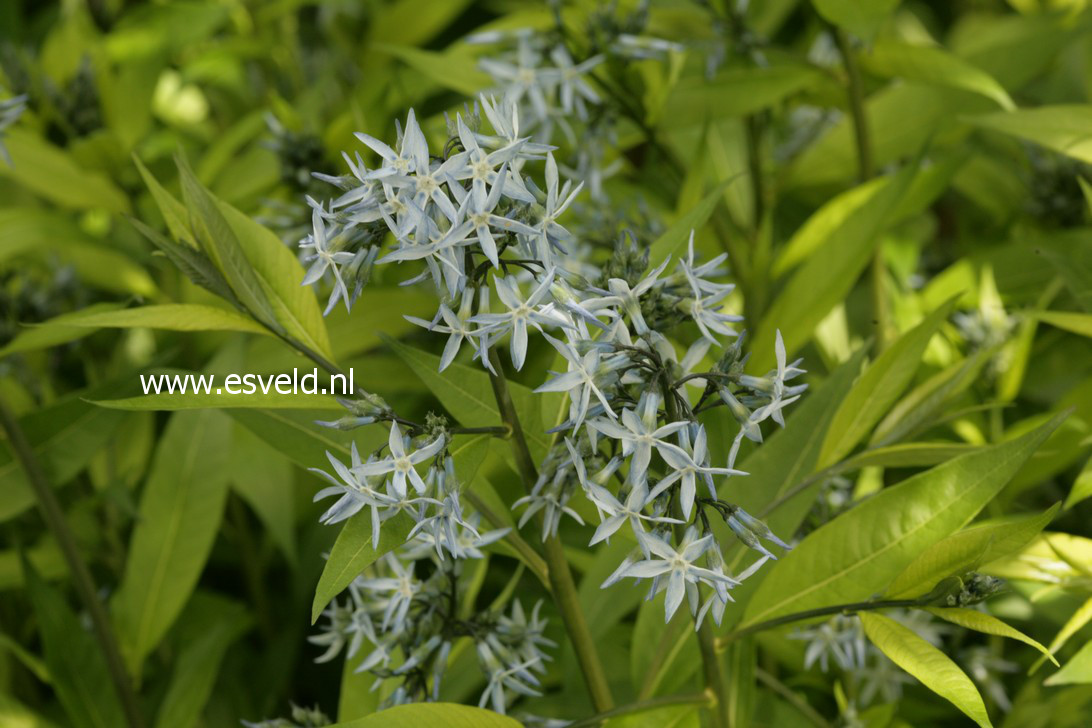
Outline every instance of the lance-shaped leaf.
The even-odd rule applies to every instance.
[[[983,728],[991,728],[991,723],[980,694],[972,681],[950,658],[908,628],[889,618],[878,614],[863,612],[859,616],[868,639],[897,665],[920,681],[929,689],[948,700]]]
[[[1092,137],[1088,132],[1092,119],[1092,105],[1055,105],[1022,110],[967,117],[967,121],[983,128],[993,130],[1035,143],[1087,163],[1092,163]]]
[[[975,526],[956,532],[927,548],[902,571],[887,588],[885,596],[895,599],[915,597],[928,593],[937,583],[949,576],[958,576],[976,569],[980,566],[1021,550],[1037,536],[1049,523],[1059,508],[1057,504],[1042,514],[1033,514]]]
[[[111,681],[104,656],[91,633],[82,626],[77,616],[55,589],[45,583],[28,561],[23,561],[27,591],[37,619],[52,685],[72,724],[77,728],[115,728],[126,724],[119,698]]]
[[[818,464],[822,468],[839,461],[864,439],[873,426],[883,417],[908,385],[920,365],[921,357],[934,333],[947,317],[956,302],[950,300],[901,337],[881,354],[864,372],[848,395],[841,403],[827,433]]]
[[[1092,640],[1083,646],[1080,651],[1059,670],[1044,681],[1045,685],[1052,686],[1072,684],[1092,684]]]
[[[789,613],[866,599],[885,588],[892,573],[898,573],[930,546],[966,525],[985,505],[989,503],[1065,417],[1062,413],[1042,426],[1018,438],[952,460],[887,489],[817,529],[773,566],[745,610],[743,625],[753,624]]]
[[[1058,664],[1051,653],[1043,645],[1016,629],[989,614],[966,608],[929,608],[927,611],[947,621],[965,628],[988,634],[1010,638],[1030,645],[1041,652],[1056,665]]]
[[[793,274],[767,311],[758,328],[751,346],[752,354],[749,371],[763,373],[774,363],[775,334],[779,328],[790,355],[809,342],[817,326],[835,305],[846,297],[871,258],[874,249],[897,204],[908,188],[917,172],[917,164],[911,164],[900,171],[874,195],[846,216],[842,224],[831,230],[829,235]]]
[[[344,524],[331,550],[319,580],[312,606],[311,618],[313,623],[317,621],[322,612],[332,599],[340,593],[365,569],[385,554],[404,543],[413,525],[412,519],[405,513],[399,513],[381,524],[378,548],[373,548],[371,512],[367,508],[348,519]]]
[[[173,414],[158,445],[141,499],[139,515],[130,543],[124,576],[114,601],[115,616],[121,631],[132,672],[139,674],[142,660],[157,646],[183,609],[203,570],[219,529],[228,490],[228,463],[231,423],[223,414],[212,410]]]
[[[887,41],[876,42],[870,52],[862,56],[863,63],[869,71],[878,75],[902,78],[906,80],[947,86],[973,92],[991,99],[1008,112],[1016,107],[1010,96],[1000,84],[986,72],[938,46],[912,45]]]
[[[520,723],[512,718],[484,709],[452,703],[413,703],[390,708],[363,718],[334,724],[331,728],[421,728],[421,726],[442,726],[446,728],[519,728]]]
[[[233,292],[245,309],[262,322],[279,332],[283,330],[276,318],[268,296],[232,228],[211,193],[202,186],[183,157],[177,159],[183,194],[193,232],[202,249],[223,275]]]

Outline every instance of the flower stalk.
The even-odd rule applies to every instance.
[[[599,655],[582,610],[573,578],[558,535],[550,535],[545,538],[544,553],[551,590],[584,677],[595,710],[600,713],[608,711],[613,707],[613,699]],[[510,429],[510,441],[521,479],[526,490],[531,491],[537,479],[537,469],[526,440],[523,429],[510,394],[502,365],[495,349],[490,352],[492,367],[490,379],[496,401],[503,421]]]

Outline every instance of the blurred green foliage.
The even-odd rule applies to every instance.
[[[58,3],[11,0],[0,5],[0,100],[25,94],[27,108],[1,138],[12,160],[0,160],[0,394],[50,484],[107,613],[144,726],[227,726],[291,712],[291,700],[344,722],[373,713],[380,697],[347,660],[315,665],[310,617],[343,587],[322,571],[339,529],[319,525],[312,466],[386,441],[385,432],[318,430],[312,421],[337,418],[337,405],[236,407],[221,401],[136,403],[140,372],[277,373],[312,366],[286,338],[356,372],[358,384],[417,416],[442,409],[463,425],[496,425],[496,411],[459,398],[450,377],[489,396],[480,371],[435,373],[434,342],[401,318],[433,314],[433,296],[378,268],[351,317],[339,308],[323,319],[294,247],[311,228],[305,197],[329,194],[312,173],[345,174],[341,151],[360,149],[355,130],[386,138],[410,106],[438,146],[448,137],[443,119],[493,84],[476,63],[490,48],[463,41],[472,32],[524,28],[568,34],[588,56],[625,26],[680,45],[656,58],[605,63],[595,75],[615,137],[606,158],[621,170],[605,182],[613,203],[584,214],[588,240],[608,252],[625,229],[657,260],[682,250],[691,228],[703,253],[728,252],[759,373],[772,364],[775,330],[807,364],[811,388],[786,429],[741,462],[751,476],[737,501],[782,534],[811,535],[783,565],[737,590],[720,636],[791,610],[927,594],[946,578],[977,570],[1009,581],[983,612],[952,608],[943,654],[908,628],[870,612],[866,636],[913,677],[899,696],[864,700],[859,675],[804,666],[806,645],[784,628],[729,642],[722,659],[733,696],[732,725],[964,725],[962,710],[983,725],[1084,726],[1092,715],[1092,465],[1092,174],[1092,13],[1082,1],[680,0],[554,3],[453,0],[64,0]],[[0,453],[0,725],[120,727],[126,718],[57,533],[36,510],[35,490],[9,433]],[[642,590],[599,591],[626,544],[585,548],[591,530],[565,526],[567,554],[617,702],[641,709],[607,726],[704,724],[697,702],[641,702],[702,692],[700,663],[688,623],[662,624],[663,600],[641,603]],[[523,701],[527,713],[576,720],[594,713],[556,613],[549,632],[561,645],[540,697]],[[534,558],[498,541],[476,587],[480,605],[520,593],[547,598]],[[474,493],[504,521],[520,489],[506,448],[497,443],[476,456]],[[208,286],[168,246],[192,229],[229,241]],[[486,725],[479,713],[392,709],[358,725]],[[484,684],[464,649],[441,700],[475,704]],[[514,387],[539,385],[554,353],[538,341]],[[729,416],[709,431],[715,459],[723,460],[734,434]],[[519,416],[554,424],[528,396]],[[1064,667],[1039,667],[1042,642]],[[918,532],[906,520],[928,511]],[[257,320],[231,306],[239,297]]]

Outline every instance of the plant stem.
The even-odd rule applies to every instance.
[[[106,660],[107,668],[121,703],[130,728],[143,728],[144,724],[137,699],[123,660],[104,605],[97,595],[97,590],[90,572],[81,555],[80,548],[67,524],[63,510],[55,496],[51,486],[20,426],[4,402],[0,399],[0,424],[6,432],[11,447],[21,464],[34,491],[45,522],[57,541],[70,573],[76,590],[90,616],[94,633]]]
[[[723,669],[716,649],[715,638],[710,623],[704,619],[697,632],[698,641],[702,662],[706,688],[715,698],[714,704],[710,706],[711,724],[714,728],[728,728],[730,724],[728,688]],[[664,372],[660,377],[663,396],[668,419],[673,422],[679,421],[680,417],[675,388],[670,385],[668,373]],[[679,524],[675,528],[676,538],[681,540],[683,527]]]
[[[755,676],[759,682],[770,688],[791,704],[813,724],[819,728],[828,728],[830,724],[823,717],[820,713],[798,694],[794,692],[768,672],[759,667],[755,668]]]
[[[521,537],[515,529],[511,529],[503,539],[524,558],[528,567],[547,589],[551,588],[547,565],[540,555]],[[497,516],[479,496],[471,490],[467,490],[461,495],[495,528],[506,528],[507,524]]]
[[[859,67],[845,32],[831,24],[831,31],[842,58],[847,75],[849,108],[853,125],[858,165],[858,181],[862,183],[872,178],[874,173],[871,145],[871,135],[864,102],[864,90]],[[877,240],[871,267],[871,285],[875,350],[877,354],[885,349],[890,320],[890,315],[886,293],[886,276],[881,244]]]
[[[613,708],[613,700],[597,650],[580,605],[575,584],[558,535],[548,535],[545,541],[544,555],[552,592],[585,679],[595,710],[603,713]],[[521,479],[526,490],[530,492],[537,481],[537,470],[511,397],[500,359],[494,349],[489,352],[492,369],[490,378],[495,397],[502,419],[511,431],[510,440]]]
[[[704,705],[711,702],[710,696],[705,693],[664,696],[636,702],[625,705],[570,723],[567,728],[592,728],[611,718],[631,715],[677,705]]]
[[[862,611],[869,611],[892,608],[921,606],[922,599],[903,599],[901,600],[879,600],[850,603],[812,609],[786,615],[755,623],[735,630],[717,639],[716,644],[718,651],[725,649],[729,643],[742,637],[791,623],[834,614],[851,614]]]

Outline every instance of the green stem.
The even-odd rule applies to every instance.
[[[819,728],[829,728],[829,724],[823,716],[803,698],[774,677],[773,675],[759,667],[756,667],[755,676],[759,682],[767,686],[791,704],[813,724]]]
[[[586,682],[595,710],[603,713],[613,708],[613,701],[603,667],[580,604],[575,584],[558,535],[550,535],[546,538],[544,553],[552,593]],[[502,419],[511,431],[510,440],[520,476],[526,490],[530,492],[537,481],[537,468],[530,451],[510,393],[499,357],[494,349],[489,352],[493,371],[490,378],[495,397]]]
[[[711,725],[715,728],[728,728],[731,721],[729,713],[729,689],[719,657],[716,650],[715,638],[709,621],[704,619],[697,632],[699,646],[702,662],[706,688],[716,699],[710,707]],[[674,388],[670,385],[668,373],[664,372],[660,377],[663,396],[668,419],[673,422],[679,421],[680,415]],[[681,538],[683,526],[679,525],[675,527],[676,539]]]
[[[510,529],[508,533],[504,538],[514,550],[522,556],[527,566],[547,589],[551,589],[547,565],[540,555],[521,537],[515,529]],[[461,494],[494,528],[507,528],[507,524],[473,491],[467,490]]]
[[[705,705],[711,702],[710,696],[704,693],[664,696],[636,702],[622,706],[570,723],[567,728],[592,728],[612,718],[642,713],[665,707],[680,705]]]
[[[847,615],[862,611],[869,611],[893,608],[922,606],[922,599],[904,599],[900,600],[879,600],[850,603],[812,609],[786,615],[755,623],[732,631],[716,640],[716,646],[719,651],[725,649],[729,643],[745,636],[795,622],[825,616],[840,614]]]
[[[20,462],[34,491],[45,522],[57,541],[72,577],[74,586],[90,617],[94,633],[106,660],[108,671],[120,700],[130,728],[143,728],[144,724],[138,701],[128,674],[105,607],[97,595],[97,590],[89,570],[82,557],[80,548],[67,524],[63,510],[55,496],[51,486],[20,426],[3,401],[0,399],[0,424],[6,432],[10,445]]]
[[[832,25],[831,31],[842,58],[847,75],[849,108],[853,125],[858,165],[858,179],[862,184],[874,176],[870,129],[865,108],[864,89],[857,60],[844,31]],[[878,355],[886,346],[890,320],[890,313],[886,293],[886,274],[881,245],[877,240],[871,267],[871,289],[875,348]]]

